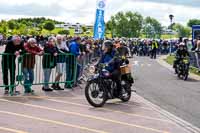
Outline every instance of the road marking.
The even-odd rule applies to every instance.
[[[126,126],[138,128],[143,129],[149,131],[151,131],[159,133],[164,133],[167,131],[164,131],[148,127],[139,125],[133,124],[128,123],[115,120],[109,119],[104,118],[90,115],[78,113],[76,112],[71,112],[69,111],[56,109],[42,106],[30,104],[28,104],[12,101],[1,99],[0,100],[0,101],[12,103],[26,106],[42,109],[58,112],[66,114],[68,114],[81,117],[97,120],[102,121],[108,122],[121,125]]]
[[[122,114],[130,116],[139,117],[146,119],[154,120],[159,121],[170,123],[173,123],[170,121],[157,118],[150,117],[137,114],[134,114],[121,111],[111,109],[107,108],[97,108],[97,110],[101,110],[110,111],[116,113]],[[62,101],[51,99],[46,99],[49,101],[53,101],[54,102],[68,104],[82,107],[86,107],[89,108],[87,107],[91,108],[91,106],[87,105],[85,105],[77,103],[70,102]]]
[[[62,122],[58,121],[57,121],[46,119],[41,118],[28,115],[27,115],[16,113],[4,111],[0,111],[0,113],[5,114],[11,115],[15,116],[22,117],[26,118],[40,121],[45,122],[46,122],[58,125],[70,127],[79,129],[84,130],[85,130],[96,133],[109,133],[107,132],[106,132],[98,130],[85,127],[81,126],[79,126],[75,125]],[[24,132],[14,132],[17,133],[26,133]]]
[[[98,110],[112,111],[112,112],[126,115],[135,117],[139,117],[145,119],[160,121],[168,123],[174,123],[172,122],[171,121],[158,118],[155,118],[147,116],[136,114],[129,113],[122,111],[115,110],[107,108],[98,108]],[[33,98],[44,99],[48,101],[51,101],[61,103],[73,105],[77,106],[90,108],[92,106],[76,103],[69,101],[71,102],[69,102],[57,100],[50,98],[46,98],[48,99],[41,97],[31,97]],[[136,105],[130,105],[122,103],[116,103],[119,101],[113,100],[112,101],[113,104],[128,106],[131,107],[138,106]],[[139,107],[141,108],[152,111],[152,109],[143,107]]]
[[[0,127],[0,130],[6,131],[14,133],[29,133],[27,132],[26,132],[14,129],[4,127]]]
[[[182,127],[186,130],[193,133],[200,133],[200,129],[197,127],[186,121],[185,121],[182,119],[174,115],[158,106],[154,104],[149,101],[138,95],[135,97],[141,98],[139,99],[143,99],[143,101],[144,101],[156,111],[167,118],[172,121],[177,125],[181,126]]]
[[[148,67],[153,66],[151,64],[147,64]]]
[[[47,100],[52,99],[63,99],[67,97],[55,97],[41,96],[15,96],[9,97],[11,96],[4,96],[6,97],[1,97],[1,99],[14,100],[12,99],[19,98],[28,98],[39,99],[43,99]],[[121,103],[116,103],[120,101],[119,100],[117,101],[112,100],[115,101],[111,103],[116,104],[118,104],[132,107],[137,106],[140,108],[147,110],[153,110],[150,108],[146,107],[142,107],[138,105],[132,105]],[[66,99],[75,100],[85,100],[85,98],[78,96],[79,97],[73,97],[75,98],[71,97]],[[71,103],[70,101],[69,103]]]
[[[21,98],[29,98],[42,99],[53,99],[51,98],[59,99],[63,99],[67,97],[57,97],[51,96],[53,97],[49,96],[2,96],[4,97],[0,97],[0,98],[4,99],[8,99]],[[83,98],[79,96],[80,97],[70,97],[67,99],[76,99],[74,100],[79,99],[85,99]]]

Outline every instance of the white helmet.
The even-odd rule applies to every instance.
[[[179,48],[181,46],[185,46],[185,44],[186,43],[182,42],[179,44]]]

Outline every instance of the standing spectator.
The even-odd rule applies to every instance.
[[[71,53],[76,57],[76,61],[77,61],[79,60],[80,56],[80,47],[81,39],[82,38],[79,37],[75,38],[75,40],[71,41],[69,48]],[[77,67],[76,80],[74,85],[76,86],[78,81],[79,76],[81,68],[81,65],[77,62],[77,66],[75,67]],[[76,74],[74,72],[74,68],[72,71],[73,71],[73,74]]]
[[[154,39],[152,43],[152,48],[151,57],[152,59],[156,59],[157,52],[158,46],[158,44]]]
[[[23,57],[23,69],[24,81],[24,85],[25,93],[32,93],[35,91],[31,90],[32,83],[33,85],[34,77],[34,67],[36,62],[35,59],[35,55],[40,55],[40,57],[43,53],[42,49],[38,46],[37,47],[37,43],[36,39],[32,38],[30,38],[27,43],[24,44],[25,53],[26,53]]]
[[[57,57],[56,63],[57,61],[56,67],[56,71],[58,74],[55,79],[55,83],[52,86],[53,89],[56,90],[64,90],[64,89],[60,87],[58,81],[59,83],[60,79],[65,71],[66,67],[66,57],[65,53],[69,52],[69,50],[66,44],[67,43],[63,41],[63,37],[59,35],[56,37],[57,41],[56,45],[59,55]]]
[[[2,59],[2,64],[3,78],[3,82],[6,87],[5,88],[5,94],[8,94],[9,92],[9,87],[11,87],[11,92],[15,95],[19,94],[19,92],[15,90],[14,91],[15,81],[15,74],[16,66],[15,61],[16,57],[23,53],[24,50],[23,43],[21,40],[22,39],[18,36],[13,36],[11,40],[11,41],[8,42],[5,49]],[[10,86],[8,83],[8,70],[10,73]]]
[[[3,45],[3,36],[4,35],[0,34],[0,45]]]
[[[48,40],[47,44],[44,47],[44,53],[45,53],[43,57],[43,62],[42,60],[44,75],[44,85],[42,89],[44,91],[54,91],[50,88],[49,87],[49,81],[51,74],[52,69],[56,66],[56,57],[58,52],[56,46],[55,47],[56,42],[56,38],[54,37],[49,37]]]
[[[197,63],[198,70],[198,73],[200,73],[200,40],[198,41],[197,42],[195,53],[196,52],[195,54]]]

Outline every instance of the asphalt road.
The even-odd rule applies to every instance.
[[[198,127],[200,127],[200,81],[195,80],[190,78],[188,81],[183,81],[177,78],[173,71],[170,70],[162,66],[155,60],[150,59],[147,57],[136,57],[134,60],[134,69],[136,81],[135,87],[137,88],[137,93],[141,96],[164,109],[177,116],[188,122],[189,122]]]
[[[41,86],[33,86],[33,90],[35,90],[35,95],[31,96],[23,95],[23,86],[17,86],[17,90],[21,91],[21,95],[14,97],[3,95],[3,88],[0,89],[0,133],[92,133],[90,132],[99,133],[193,133],[182,125],[178,124],[171,118],[168,117],[160,111],[153,105],[149,101],[151,101],[173,113],[170,108],[174,107],[173,104],[184,102],[184,97],[185,93],[180,93],[180,98],[175,98],[176,94],[179,96],[175,90],[170,90],[175,86],[180,86],[176,90],[180,90],[181,86],[197,87],[198,82],[191,80],[189,82],[177,81],[176,77],[173,77],[172,73],[155,62],[145,58],[135,58],[140,62],[133,62],[136,79],[136,84],[134,85],[137,89],[138,93],[148,99],[149,102],[133,92],[131,100],[127,103],[123,103],[119,100],[114,100],[110,101],[101,109],[91,107],[86,100],[84,94],[84,83],[81,87],[74,88],[73,90],[55,91],[47,93],[43,92]],[[197,121],[199,116],[198,105],[197,93],[192,93],[191,95],[194,105],[190,104],[186,107],[196,109],[195,115]],[[35,70],[35,81],[40,80],[38,76],[42,72]],[[187,95],[185,100],[189,100],[189,96]],[[2,78],[0,78],[0,84],[2,84]],[[181,113],[177,113],[178,117]],[[183,109],[179,109],[178,111]],[[181,85],[186,84],[188,85]]]

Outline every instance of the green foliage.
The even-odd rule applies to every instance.
[[[171,55],[173,56],[168,56],[165,60],[168,64],[173,65],[175,58],[175,56]],[[197,68],[190,66],[190,72],[199,76],[200,76],[200,73],[196,72],[199,70]]]
[[[146,17],[143,24],[144,24],[143,30],[146,35],[147,38],[159,38],[161,37],[162,27],[160,23],[155,19],[150,17]]]
[[[48,21],[44,24],[43,28],[49,31],[51,31],[55,29],[55,26],[53,22],[49,21]]]
[[[65,22],[54,21],[56,20],[47,19],[43,17],[39,18],[27,18],[13,19],[6,22],[7,21],[1,21],[0,24],[0,32],[4,34],[8,34],[8,31],[10,35],[15,34],[21,34],[25,35],[32,34],[38,34],[42,33],[43,29],[43,26],[48,22],[50,22],[54,24],[62,24]],[[53,26],[51,25],[51,29],[55,29],[53,28],[52,28]],[[45,33],[48,34],[50,33]]]
[[[125,13],[124,12],[120,12],[116,14],[117,15],[111,17],[111,19],[106,25],[106,26],[111,32],[112,36],[116,36],[125,37],[139,37],[142,28],[142,24],[143,18],[140,14],[136,12],[137,13],[131,12],[130,11]]]
[[[8,21],[8,28],[12,30],[14,30],[16,28],[16,24],[15,21],[11,20],[12,21]]]
[[[191,29],[189,27],[185,27],[182,25],[177,23],[177,24],[174,25],[173,28],[175,30],[178,32],[178,36],[181,37],[190,37],[191,33]]]
[[[112,16],[110,20],[106,23],[106,27],[107,31],[111,31],[112,36],[127,37],[139,37],[141,33],[141,32],[143,28],[143,32],[147,35],[154,35],[150,37],[156,37],[160,38],[162,30],[162,27],[160,23],[156,19],[149,17],[145,18],[145,20],[144,21],[142,15],[136,12],[133,12],[129,11],[127,12],[119,12],[114,16]]]
[[[198,19],[193,19],[189,20],[190,21],[186,24],[190,27],[192,27],[194,25],[200,25],[200,20]]]
[[[8,26],[6,21],[2,20],[0,23],[0,33],[7,34],[8,30]]]
[[[173,65],[175,58],[175,56],[173,54],[172,56],[168,56],[165,60],[168,64]]]
[[[70,34],[69,30],[61,30],[57,32],[59,33],[57,34],[65,35],[69,35]]]
[[[39,32],[33,28],[31,28],[31,30],[30,28],[28,32],[29,34],[30,35],[35,35],[33,36],[39,35]]]
[[[84,26],[83,25],[82,30],[84,33],[87,31],[87,28]]]

